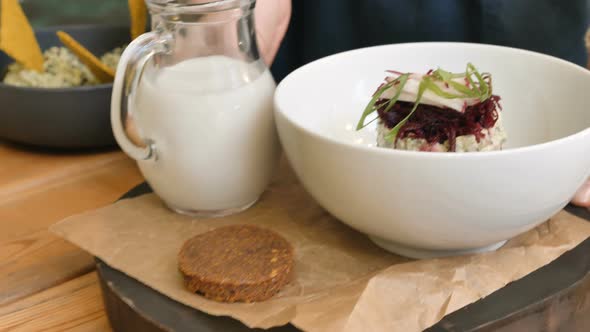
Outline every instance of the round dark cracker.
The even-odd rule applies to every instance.
[[[281,236],[275,232],[270,230],[251,225],[232,225],[218,228],[191,238],[184,243],[178,255],[179,270],[183,274],[186,286],[190,291],[199,293],[210,299],[226,302],[252,302],[266,300],[275,294],[290,281],[294,263],[294,255],[292,246]]]

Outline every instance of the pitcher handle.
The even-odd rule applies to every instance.
[[[155,55],[168,52],[169,38],[157,32],[149,32],[141,35],[130,43],[122,54],[116,70],[111,100],[111,123],[115,139],[124,152],[136,160],[157,160],[156,146],[154,141],[141,135],[141,128],[136,128],[132,117],[136,112],[136,104],[135,99],[138,87],[144,71],[145,66]]]

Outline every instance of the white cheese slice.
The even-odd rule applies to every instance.
[[[461,112],[463,112],[467,106],[471,106],[479,103],[480,102],[479,98],[455,98],[451,99],[439,96],[430,90],[426,90],[423,94],[420,103],[443,108],[449,108]],[[425,75],[421,74],[411,74],[405,84],[398,100],[408,102],[415,102],[417,98],[419,87],[422,80]],[[442,91],[454,94],[462,94],[450,86],[446,86],[445,82],[437,81],[433,81]],[[393,86],[382,93],[381,98],[387,99],[391,99],[397,94],[399,86]],[[387,77],[386,81],[390,82],[402,75],[400,74],[392,74],[392,76]],[[463,77],[454,79],[457,83],[465,84],[465,79]]]

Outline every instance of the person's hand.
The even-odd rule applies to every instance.
[[[264,60],[269,66],[273,61],[287,30],[291,14],[291,0],[258,0],[256,4],[255,13],[255,22],[257,34],[257,40],[259,49]]]
[[[590,207],[590,178],[579,190],[576,195],[572,201],[573,204],[584,207]]]
[[[576,195],[572,201],[572,203],[576,205],[590,208],[590,178],[579,190]],[[590,69],[590,30],[589,28],[585,36],[586,47],[588,51],[588,69]]]

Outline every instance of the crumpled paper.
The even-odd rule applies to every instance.
[[[436,323],[444,316],[497,290],[548,263],[580,243],[590,235],[590,223],[563,211],[546,223],[512,240],[495,252],[466,256],[416,261],[391,254],[372,244],[368,238],[339,222],[322,209],[302,188],[288,167],[284,163],[280,172],[259,203],[247,211],[237,215],[216,219],[197,219],[171,213],[154,194],[120,201],[110,206],[69,218],[53,226],[52,231],[101,259],[108,264],[175,300],[210,314],[230,316],[251,327],[267,328],[291,323],[302,330],[313,331],[377,332],[382,331],[420,331]],[[186,239],[217,227],[237,223],[254,224],[272,229],[281,234],[294,246],[296,255],[295,280],[272,299],[258,303],[218,303],[188,292],[177,269],[177,252]]]

